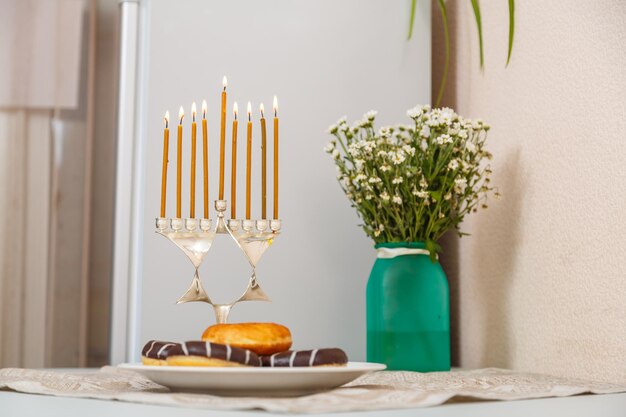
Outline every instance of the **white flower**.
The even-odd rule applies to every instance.
[[[413,147],[409,145],[403,145],[402,149],[408,154],[412,156],[414,156],[416,151],[417,150]]]
[[[337,132],[338,128],[338,126],[336,125],[330,125],[327,130],[327,133],[333,134]]]
[[[365,199],[369,201],[370,200],[374,197],[373,194],[366,194]]]
[[[385,228],[383,224],[379,224],[378,229],[378,230],[383,231],[385,230]]]
[[[401,177],[396,177],[392,180],[392,184],[399,184],[403,182],[403,178]]]
[[[364,182],[366,179],[367,181],[367,176],[363,174],[358,174],[355,178],[353,182],[355,185],[359,183]]]
[[[452,121],[456,116],[456,114],[452,109],[448,108],[442,108],[441,111],[441,119],[445,124],[450,125]]]
[[[428,192],[423,190],[421,191],[414,189],[412,192],[412,194],[420,198],[424,199],[428,198],[429,195]]]
[[[332,157],[336,160],[338,160],[340,157],[340,152],[336,149],[332,151]]]
[[[414,119],[418,118],[421,114],[422,112],[421,108],[417,107],[407,110],[407,116]]]
[[[398,195],[394,195],[392,199],[393,203],[398,204],[402,204],[402,198]]]
[[[439,216],[437,216],[441,219],[445,218],[445,215],[443,213],[439,213]]]
[[[389,195],[386,191],[383,191],[380,195],[380,196],[383,201],[388,201],[390,200],[390,196]]]
[[[420,143],[420,149],[425,152],[428,148],[428,144],[426,140],[422,140]]]
[[[389,165],[384,165],[380,167],[380,169],[382,172],[386,172],[390,170],[391,169]]]
[[[374,236],[377,237],[382,233],[378,230],[374,230]]]
[[[330,141],[324,148],[324,151],[328,153],[331,153],[335,148],[335,143],[334,141]]]
[[[391,134],[391,128],[388,126],[384,126],[379,129],[379,136],[381,136],[383,138],[388,138]]]
[[[467,186],[467,180],[464,178],[459,178],[455,180],[455,185],[454,189],[456,193],[460,194],[464,193]]]
[[[345,123],[340,125],[339,126],[339,130],[340,130],[345,133],[345,132],[349,131],[350,127],[346,124]]]
[[[397,165],[398,165],[405,161],[406,158],[404,152],[401,150],[398,151],[391,155],[391,159],[394,164]]]
[[[345,116],[343,116],[337,121],[337,125],[343,125],[347,123],[347,116],[343,115]]]
[[[466,139],[468,136],[467,130],[463,129],[458,132],[458,136],[463,139]]]
[[[428,187],[428,183],[426,179],[424,178],[422,178],[419,182],[420,187],[424,189]]]
[[[379,152],[378,150],[377,156],[380,157],[385,157],[387,156],[387,152],[386,152],[382,150],[380,150]]]
[[[449,200],[451,199],[452,195],[449,191],[448,193],[444,195],[444,200],[448,201]]]
[[[446,134],[445,134],[438,136],[436,140],[439,145],[442,145],[446,143],[453,143],[453,140],[450,135]]]
[[[370,177],[368,181],[369,183],[374,184],[380,183],[383,181],[380,178],[376,177]]]
[[[365,112],[364,118],[368,119],[369,121],[373,121],[378,112],[374,110],[371,110],[366,113]]]
[[[430,127],[427,125],[423,125],[422,129],[420,131],[420,136],[426,138],[430,137]]]
[[[449,162],[448,167],[449,169],[454,171],[455,170],[459,167],[459,163],[457,159],[454,159]]]
[[[356,170],[359,171],[361,171],[365,162],[363,159],[355,159],[354,161]]]
[[[475,153],[476,149],[476,147],[474,143],[470,141],[469,141],[467,142],[466,143],[466,149],[471,153]]]

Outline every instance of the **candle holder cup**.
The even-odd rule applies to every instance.
[[[190,287],[177,302],[177,304],[191,302],[206,302],[213,307],[217,323],[223,323],[227,322],[230,311],[235,304],[245,301],[271,301],[258,283],[256,273],[256,267],[263,255],[280,233],[281,221],[276,219],[268,220],[263,219],[257,220],[224,219],[224,214],[227,208],[227,200],[215,200],[215,207],[218,216],[213,229],[211,219],[204,219],[156,218],[156,233],[165,237],[180,249],[187,257],[195,268],[194,274]],[[241,296],[229,303],[214,303],[203,287],[198,271],[218,234],[226,234],[231,237],[243,253],[251,267],[252,271],[247,287]]]

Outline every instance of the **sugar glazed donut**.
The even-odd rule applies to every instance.
[[[151,340],[143,347],[142,352],[142,363],[145,365],[158,366],[162,366],[166,365],[166,360],[170,349],[180,344],[178,343],[161,341]]]
[[[321,349],[279,352],[271,355],[261,356],[261,366],[266,367],[304,367],[327,366],[346,366],[348,359],[346,353],[342,350],[338,348],[327,348]]]
[[[236,323],[234,324],[218,324],[210,326],[205,330],[202,336],[202,340],[250,350],[260,355],[269,355],[288,350],[292,344],[291,334],[288,328],[279,324],[273,323]]]
[[[206,341],[188,341],[170,349],[167,356],[167,365],[174,366],[194,366],[217,367],[256,366],[260,366],[260,358],[252,351],[222,344],[213,343]]]

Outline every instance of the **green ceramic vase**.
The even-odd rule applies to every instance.
[[[405,254],[394,256],[401,248],[416,249],[412,252],[425,252],[425,242],[377,243],[376,248],[384,248],[375,262],[367,286],[367,362],[385,363],[390,370],[406,370],[423,372],[436,371],[445,371],[450,370],[449,292],[447,279],[438,261],[432,262],[428,254]]]

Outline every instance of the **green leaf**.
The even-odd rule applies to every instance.
[[[413,30],[414,22],[416,7],[416,1],[418,0],[412,0],[411,6],[410,23],[408,37],[407,39],[409,40],[412,38],[412,34]]]
[[[512,52],[514,36],[515,9],[514,0],[508,0],[509,8],[509,26],[508,49],[508,53],[507,57],[506,66],[509,64]]]
[[[443,27],[444,31],[445,49],[445,59],[443,73],[434,107],[439,107],[445,88],[447,79],[449,65],[450,59],[450,43],[448,23],[447,10],[445,5],[444,0],[439,0],[438,2],[441,14]]]
[[[429,257],[434,264],[437,260],[437,254],[442,250],[441,246],[434,241],[429,239],[430,240],[426,240],[426,248],[429,252],[430,253]]]
[[[475,17],[477,26],[479,41],[480,60],[480,64],[481,70],[484,66],[483,42],[482,29],[482,22],[479,3],[478,0],[470,0],[471,2]]]

